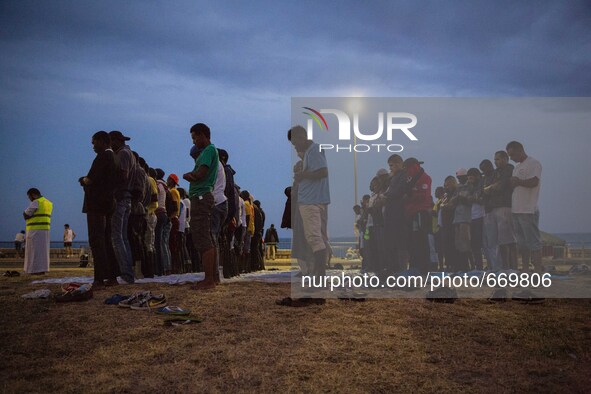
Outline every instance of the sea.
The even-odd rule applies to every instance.
[[[591,233],[554,233],[552,234],[564,240],[569,248],[570,249],[579,249],[583,248],[587,249],[591,249]],[[330,239],[331,244],[335,257],[345,257],[347,251],[350,247],[355,248],[357,242],[354,237],[335,237]],[[291,237],[284,237],[279,239],[278,249],[291,249]],[[82,241],[73,241],[73,248],[83,248],[88,249],[89,247],[88,241],[80,240]],[[0,248],[14,248],[14,241],[0,241]],[[63,248],[63,241],[53,241],[49,244],[51,248]]]
[[[591,248],[591,233],[557,233],[552,235],[554,235],[562,239],[566,242],[569,249],[578,249],[583,248],[587,249]]]

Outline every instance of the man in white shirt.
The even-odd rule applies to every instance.
[[[523,271],[528,273],[530,257],[536,272],[543,272],[541,251],[542,243],[538,225],[539,221],[538,199],[540,190],[542,166],[539,161],[525,153],[523,145],[515,140],[507,145],[506,150],[510,159],[516,163],[511,181],[513,187],[512,200],[512,211],[513,225],[518,246],[522,256]]]
[[[76,235],[72,229],[70,228],[69,224],[65,224],[64,227],[63,241],[66,254],[66,257],[69,258],[73,256],[72,245],[72,243]]]
[[[23,230],[15,235],[15,250],[18,257],[23,257],[24,253],[23,252],[23,247],[25,243],[25,239],[26,239],[24,230]]]

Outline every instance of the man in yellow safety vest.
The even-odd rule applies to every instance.
[[[43,197],[38,189],[32,188],[27,191],[27,195],[31,202],[28,208],[24,211],[23,215],[26,222],[26,237],[25,250],[24,271],[29,274],[43,274],[49,271],[50,229],[50,224],[53,205],[50,201]]]

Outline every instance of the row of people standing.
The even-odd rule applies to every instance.
[[[423,162],[411,157],[405,160],[397,153],[388,158],[389,173],[386,169],[380,169],[370,183],[371,195],[364,196],[360,206],[353,207],[358,214],[356,225],[360,235],[360,253],[363,259],[363,270],[375,273],[381,277],[406,270],[407,266],[423,274],[430,270],[429,237],[431,231],[431,211],[433,204],[431,194],[431,178],[421,166]]]
[[[542,272],[542,242],[539,229],[539,214],[538,203],[542,166],[536,159],[526,154],[522,144],[512,140],[505,149],[494,153],[494,164],[488,159],[482,160],[478,168],[465,169],[461,168],[456,171],[456,178],[449,176],[445,179],[443,188],[436,190],[436,202],[433,209],[437,219],[434,231],[438,253],[439,267],[457,271],[465,271],[471,269],[481,270],[485,268],[483,262],[483,253],[486,258],[488,271],[497,271],[518,268],[518,251],[521,255],[522,271],[528,272],[532,263],[535,271]],[[515,166],[509,163],[510,159],[516,162]]]
[[[523,146],[519,142],[513,141],[507,145],[506,150],[496,152],[494,156],[495,168],[490,160],[483,160],[478,168],[456,170],[456,177],[446,176],[443,187],[438,187],[435,192],[436,202],[431,198],[431,179],[419,165],[423,164],[413,157],[403,161],[399,155],[392,155],[388,160],[390,172],[380,169],[370,184],[371,195],[364,196],[360,205],[354,207],[356,215],[356,226],[359,236],[359,249],[364,261],[363,269],[381,275],[389,275],[411,268],[423,274],[437,270],[457,271],[484,270],[483,253],[486,257],[488,270],[517,269],[517,251],[522,255],[522,270],[527,271],[531,262],[537,271],[541,271],[541,239],[538,226],[539,212],[537,205],[541,175],[541,166],[539,162],[525,153]],[[517,163],[515,167],[508,163],[510,158]]]
[[[95,265],[95,286],[115,285],[117,275],[129,284],[137,278],[205,270],[206,281],[198,287],[211,287],[219,282],[220,250],[221,237],[227,250],[233,250],[236,243],[240,248],[239,256],[243,259],[243,241],[233,242],[234,229],[246,227],[249,219],[255,225],[255,207],[242,216],[250,202],[244,203],[233,180],[234,170],[227,164],[228,156],[226,151],[217,149],[211,144],[209,128],[203,124],[196,124],[190,129],[194,145],[190,153],[195,162],[195,169],[182,177],[190,182],[189,193],[179,187],[179,177],[175,174],[170,174],[165,181],[163,169],[149,167],[145,161],[125,143],[131,139],[118,131],[107,132],[99,131],[92,136],[92,145],[97,155],[88,174],[78,180],[85,190],[83,211],[87,214],[89,238]],[[227,276],[246,270],[263,268],[262,254],[255,254],[261,259],[254,264],[245,264],[242,269],[232,267],[237,265],[229,253],[224,253],[222,263]],[[264,223],[257,226],[261,237]],[[254,228],[250,233],[247,229],[244,234],[256,235]],[[263,213],[258,202],[257,212]],[[246,255],[250,256],[250,244]]]

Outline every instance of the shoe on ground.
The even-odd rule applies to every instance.
[[[158,309],[166,306],[167,302],[166,298],[164,294],[156,295],[150,294],[149,296],[137,301],[130,306],[132,310],[147,310]]]
[[[141,291],[135,293],[131,296],[123,301],[119,302],[118,306],[121,307],[129,308],[134,304],[150,296],[151,295],[150,291]]]
[[[536,304],[543,303],[546,299],[542,297],[538,295],[537,295],[528,289],[525,289],[521,291],[514,294],[512,298],[514,301],[518,301],[529,304]]]

